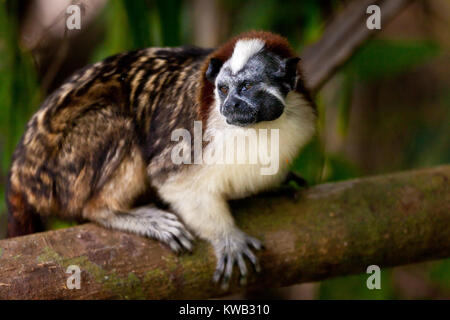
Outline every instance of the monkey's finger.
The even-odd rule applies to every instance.
[[[222,285],[222,289],[224,290],[228,289],[229,284],[230,280],[233,270],[234,265],[236,260],[235,260],[234,256],[230,255],[227,260],[226,268],[224,274]]]
[[[165,223],[169,226],[175,228],[182,229],[186,229],[185,225],[179,221],[177,220],[173,220],[169,219],[164,221],[166,222]]]
[[[255,271],[259,273],[261,270],[261,268],[259,264],[258,260],[255,255],[254,255],[252,251],[251,251],[247,248],[245,248],[244,251],[244,253],[248,258],[251,262],[255,270]]]
[[[191,242],[193,239],[192,235],[186,230],[184,226],[181,226],[181,228],[177,228],[171,227],[167,228],[167,231],[171,233],[176,237],[180,239],[184,239],[184,241]]]
[[[157,239],[166,244],[171,248],[171,250],[175,252],[176,253],[180,252],[182,248],[180,244],[176,241],[176,236],[172,233],[168,231],[164,231],[155,237],[157,238]]]
[[[182,230],[175,228],[171,228],[171,227],[166,230],[169,234],[168,238],[170,242],[175,242],[178,246],[180,251],[185,248],[189,249],[189,247],[192,247],[189,242],[190,241],[186,239],[183,234],[183,230]]]
[[[179,219],[175,214],[169,213],[165,213],[164,216],[166,219],[174,221],[179,221]]]
[[[175,241],[180,249],[179,251],[183,251],[186,250],[190,252],[192,252],[192,248],[193,246],[191,240],[188,239],[184,232],[184,229],[173,229],[171,233],[172,240]]]
[[[177,220],[168,220],[167,223],[170,227],[178,229],[190,240],[194,240],[194,236],[188,231],[184,224]]]
[[[241,275],[243,276],[247,276],[248,271],[243,257],[242,254],[238,254],[237,258],[237,262],[239,269]]]
[[[219,258],[216,269],[213,276],[213,280],[216,284],[220,279],[220,278],[223,273],[225,266],[226,257],[227,256],[223,255]]]
[[[188,251],[192,251],[192,247],[191,239],[188,237],[190,236],[187,232],[183,225],[182,229],[171,227],[167,228],[167,231],[173,235],[171,236],[180,243],[181,247],[187,249]]]
[[[182,235],[182,231],[184,230],[176,227],[169,226],[165,226],[165,230],[164,231],[168,233],[173,237],[178,237]]]
[[[193,252],[192,251],[193,246],[191,241],[184,235],[180,235],[182,236],[178,237],[178,241],[182,244],[183,248],[187,249],[189,252]]]
[[[242,254],[239,254],[237,258],[237,260],[241,276],[240,279],[240,283],[241,285],[245,285],[246,283],[248,270],[243,257]]]
[[[191,241],[193,241],[195,239],[193,235],[186,228],[183,229],[183,234]]]
[[[167,241],[167,243],[171,249],[172,250],[176,253],[179,253],[181,251],[181,247],[175,239],[170,239],[172,240]]]
[[[252,237],[248,236],[246,240],[247,240],[247,242],[253,246],[256,250],[261,250],[263,247],[262,243],[257,239]]]

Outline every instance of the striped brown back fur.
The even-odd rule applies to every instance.
[[[80,218],[83,207],[102,187],[133,148],[137,147],[147,165],[152,164],[153,179],[163,179],[173,168],[170,161],[164,161],[170,146],[170,131],[179,127],[192,129],[193,121],[200,118],[197,97],[199,74],[211,50],[183,47],[179,48],[153,48],[123,53],[86,67],[73,75],[58,89],[45,100],[41,107],[28,123],[27,128],[14,154],[8,180],[6,197],[9,212],[8,225],[8,236],[16,236],[39,231],[39,216],[55,215],[65,218]]]

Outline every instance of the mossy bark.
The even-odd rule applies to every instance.
[[[263,270],[261,274],[251,274],[247,288],[276,287],[319,280],[340,275],[365,272],[367,266],[374,264],[385,267],[450,257],[450,165],[428,169],[320,185],[303,191],[297,201],[288,196],[266,195],[233,202],[232,207],[239,225],[248,233],[261,239],[267,248],[259,254]],[[148,299],[211,298],[243,290],[234,278],[228,291],[224,291],[210,281],[216,261],[210,246],[199,240],[193,254],[174,255],[166,246],[151,240],[121,232],[107,230],[92,224],[85,225],[0,241],[0,299],[51,299]],[[81,289],[67,289],[66,282],[69,274],[64,273],[69,265],[78,265],[81,270]]]

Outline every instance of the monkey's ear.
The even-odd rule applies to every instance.
[[[215,79],[219,72],[223,64],[223,61],[217,58],[211,58],[205,75],[206,75],[207,80],[214,84],[215,80]]]
[[[282,79],[282,80],[288,83],[291,87],[293,89],[295,85],[295,82],[297,74],[297,67],[298,63],[301,59],[297,57],[292,57],[294,58],[289,58],[285,60],[282,62],[280,70],[275,73],[277,77],[283,78]]]
[[[286,76],[290,77],[294,76],[295,78],[297,71],[297,67],[298,63],[300,60],[300,58],[296,57],[292,58],[290,58],[285,61],[285,68]]]

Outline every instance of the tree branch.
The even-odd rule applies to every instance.
[[[305,191],[298,201],[285,197],[267,195],[234,202],[233,207],[238,223],[246,232],[263,240],[267,248],[260,254],[264,273],[250,276],[248,288],[274,287],[319,280],[340,275],[365,272],[367,266],[374,264],[384,267],[450,257],[450,165],[435,168],[320,185]],[[117,231],[110,231],[92,224],[80,226],[0,241],[0,299],[77,299],[146,298],[150,299],[209,298],[243,290],[235,285],[225,292],[211,281],[215,264],[214,255],[209,245],[199,240],[194,253],[177,256],[159,242]],[[67,290],[65,269],[70,265],[78,265],[82,271],[81,289]]]
[[[369,16],[366,12],[368,5],[378,5],[381,10],[381,17],[382,29],[405,7],[413,1],[411,0],[358,0],[350,3],[327,27],[323,35],[319,41],[307,48],[302,52],[303,68],[307,87],[316,91],[334,74],[337,68],[344,64],[359,47],[373,35],[378,31],[376,30],[369,30],[366,25],[366,20]]]

